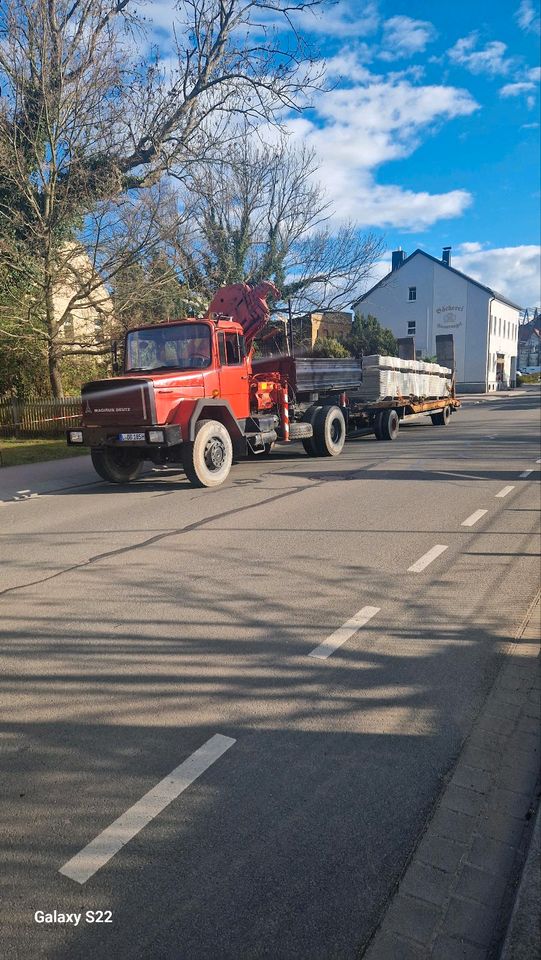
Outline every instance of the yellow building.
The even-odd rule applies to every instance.
[[[352,317],[350,313],[342,311],[323,311],[309,313],[294,319],[294,326],[298,340],[307,347],[313,347],[317,339],[326,337],[335,338],[346,336],[351,332]]]
[[[55,319],[59,326],[59,338],[68,343],[76,343],[88,349],[98,348],[104,336],[109,336],[113,318],[113,302],[109,292],[103,283],[97,270],[84,250],[77,245],[71,244],[65,248],[63,261],[60,266],[53,294]]]

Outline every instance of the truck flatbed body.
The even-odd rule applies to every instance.
[[[362,366],[361,361],[353,357],[340,359],[328,358],[310,358],[283,356],[276,356],[262,359],[255,358],[252,363],[252,367],[255,374],[259,374],[274,371],[278,372],[287,379],[292,389],[298,394],[317,392],[352,390],[358,389],[362,382]]]

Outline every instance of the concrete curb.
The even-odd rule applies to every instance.
[[[362,956],[367,960],[494,960],[504,935],[512,905],[512,891],[523,866],[538,789],[540,744],[539,729],[539,620],[539,595],[529,608],[514,641],[509,644],[498,676],[464,746],[455,768],[377,930]]]
[[[523,872],[507,934],[499,960],[530,960],[541,955],[541,926],[539,918],[539,912],[541,900],[541,806],[538,811],[529,851]]]

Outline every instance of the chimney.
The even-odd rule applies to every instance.
[[[392,271],[398,270],[403,263],[406,258],[406,253],[400,248],[397,250],[392,252]]]
[[[451,248],[452,247],[448,246],[443,248],[442,257],[442,263],[449,267],[451,264]]]

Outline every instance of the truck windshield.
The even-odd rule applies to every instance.
[[[211,339],[208,325],[201,323],[183,323],[181,324],[133,331],[128,333],[126,343],[125,372],[142,371],[152,371],[168,369],[186,370],[207,368],[211,363]]]

